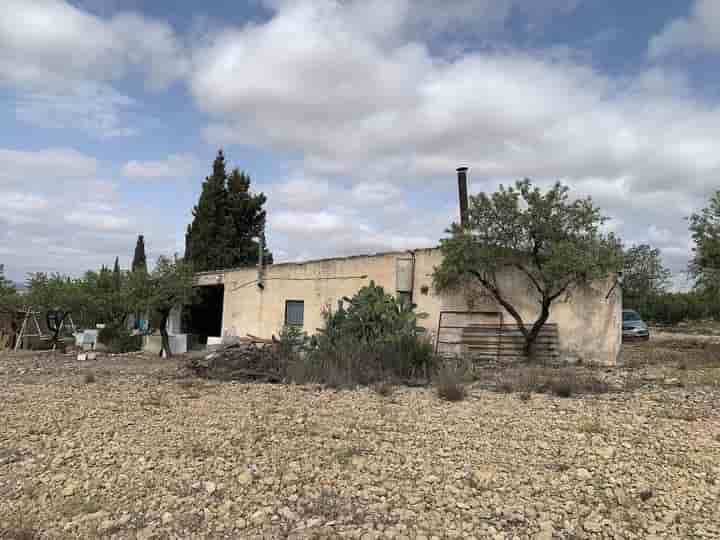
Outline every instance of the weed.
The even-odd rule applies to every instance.
[[[151,391],[147,398],[143,399],[140,403],[141,406],[148,407],[169,407],[169,404],[163,399],[162,395],[155,391]]]
[[[506,371],[496,385],[496,390],[501,392],[526,394],[531,393],[551,393],[560,397],[570,397],[577,394],[601,394],[609,391],[609,385],[600,379],[593,373],[585,369],[568,367],[559,369],[542,367],[528,366]]]
[[[521,392],[518,396],[519,399],[524,402],[530,401],[532,397],[532,393],[528,391],[524,391],[526,392]]]
[[[584,422],[580,424],[579,429],[580,433],[593,434],[605,434],[607,430],[605,426],[602,423],[599,418],[594,418]]]
[[[452,402],[461,401],[466,397],[466,390],[462,380],[467,373],[467,369],[462,366],[459,367],[446,361],[436,373],[435,384],[438,395],[441,399]]]
[[[341,502],[338,493],[329,489],[322,489],[314,505],[314,512],[318,515],[323,516],[329,520],[334,520],[338,518],[341,512]]]
[[[352,460],[352,458],[361,454],[361,452],[358,448],[351,447],[336,451],[335,457],[338,463],[344,466],[349,465]]]
[[[664,418],[672,420],[679,420],[689,422],[694,422],[698,420],[699,416],[696,411],[689,409],[662,409],[659,415]]]
[[[87,500],[82,503],[81,508],[82,513],[91,514],[98,512],[101,508],[98,504],[91,500]]]
[[[373,390],[379,395],[386,398],[390,397],[394,394],[395,390],[395,386],[391,383],[386,381],[387,382],[382,382],[377,384],[373,386]]]
[[[85,384],[91,384],[96,382],[95,374],[91,373],[86,373],[84,376],[83,380]]]

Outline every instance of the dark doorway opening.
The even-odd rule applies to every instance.
[[[222,284],[215,286],[208,286],[198,287],[198,301],[194,304],[186,309],[184,315],[184,321],[187,333],[192,334],[194,342],[201,345],[206,345],[208,336],[220,337],[222,334],[222,326],[223,304],[224,288]]]

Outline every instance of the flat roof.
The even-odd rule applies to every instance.
[[[368,254],[361,254],[344,256],[340,256],[318,259],[313,259],[301,261],[290,261],[270,264],[266,266],[271,267],[295,266],[342,260],[348,260],[360,258],[370,258],[387,256],[392,255],[398,255],[428,251],[433,251],[439,249],[437,246],[430,248],[420,248],[414,249],[383,252],[379,252]],[[250,269],[257,268],[256,264],[244,266],[220,269],[195,273],[196,276],[211,275],[221,273],[225,273]]]

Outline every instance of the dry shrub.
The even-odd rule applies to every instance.
[[[435,376],[435,384],[438,395],[441,399],[452,402],[461,401],[466,397],[466,389],[464,385],[464,381],[468,373],[467,367],[453,362],[444,362],[438,370]]]
[[[395,391],[395,386],[390,382],[386,381],[379,383],[375,384],[372,388],[377,394],[383,397],[391,397]]]
[[[720,367],[720,344],[706,340],[696,339],[677,339],[652,342],[625,349],[625,367],[632,369],[638,369],[649,366],[658,365],[675,365],[681,370],[688,370],[712,367]]]
[[[561,397],[571,397],[578,394],[600,394],[609,392],[609,385],[597,377],[594,373],[571,367],[559,368],[529,366],[505,371],[496,385],[496,390],[501,392],[526,394],[537,393],[548,393]]]

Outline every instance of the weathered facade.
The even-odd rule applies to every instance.
[[[389,292],[408,296],[428,317],[421,321],[431,339],[436,340],[441,312],[476,312],[474,316],[464,317],[453,315],[459,321],[501,318],[508,325],[514,325],[514,321],[491,297],[476,289],[453,295],[440,295],[433,290],[432,281],[433,268],[442,262],[439,249],[422,249],[412,251],[337,258],[299,263],[274,264],[263,269],[247,268],[197,274],[198,286],[224,286],[222,334],[226,336],[244,336],[248,334],[264,338],[276,335],[286,322],[298,325],[311,334],[323,326],[323,310],[334,309],[343,298],[352,296],[372,280]],[[572,359],[611,365],[617,362],[621,345],[621,290],[613,287],[614,277],[585,287],[574,289],[554,303],[549,321],[557,326],[557,342],[560,355]],[[509,272],[501,277],[501,286],[526,322],[534,320],[539,310],[535,292],[523,274]]]

